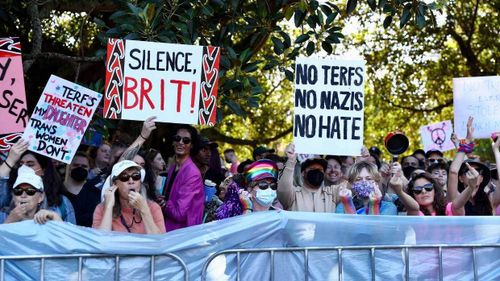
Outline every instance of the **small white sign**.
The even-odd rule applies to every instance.
[[[420,131],[422,143],[425,151],[434,150],[438,150],[443,152],[456,148],[451,140],[451,136],[453,132],[453,127],[450,119],[445,121],[436,123],[420,127]]]

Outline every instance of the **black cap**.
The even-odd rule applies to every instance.
[[[266,153],[274,153],[275,151],[274,149],[270,149],[266,147],[262,146],[258,146],[260,147],[255,148],[253,152],[253,156],[255,159],[255,156],[260,155]]]
[[[322,166],[325,172],[328,164],[326,160],[322,158],[310,158],[312,159],[308,159],[301,163],[301,172],[302,172],[308,167],[314,164],[318,164]]]
[[[440,150],[434,149],[430,149],[432,150],[428,150],[425,154],[425,156],[427,159],[434,153],[436,153],[440,155],[440,157],[443,157],[444,155]]]
[[[465,163],[467,163],[472,166],[477,166],[477,171],[483,176],[483,180],[480,185],[481,190],[483,188],[490,182],[491,178],[491,172],[488,166],[478,161],[471,159],[469,159],[464,161],[464,162],[461,166],[459,171],[459,175],[462,175],[466,173],[468,169]],[[459,182],[460,186],[461,182]]]
[[[371,146],[369,150],[370,154],[374,154],[378,157],[380,158],[381,154],[382,153],[378,147],[374,146]]]
[[[425,156],[426,154],[424,150],[422,149],[418,149],[414,151],[412,155],[415,156],[413,155],[420,154]]]
[[[218,147],[218,144],[209,140],[207,137],[202,136],[200,137],[199,146],[201,148],[203,148],[208,146],[213,147]]]

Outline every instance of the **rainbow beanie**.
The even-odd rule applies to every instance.
[[[277,178],[278,170],[275,162],[271,160],[266,159],[262,159],[254,162],[247,167],[244,172],[247,184],[254,181],[271,178],[276,182]]]

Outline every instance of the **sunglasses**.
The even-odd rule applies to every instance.
[[[139,173],[134,173],[132,174],[121,174],[118,176],[118,180],[120,180],[122,182],[128,182],[131,177],[134,181],[137,181],[141,179],[141,174]]]
[[[191,138],[187,137],[182,137],[178,135],[175,135],[173,139],[175,143],[176,142],[181,142],[181,139],[183,144],[190,144],[191,142]]]
[[[275,190],[277,189],[277,184],[275,183],[264,182],[260,182],[256,184],[252,187],[258,186],[257,187],[260,189],[264,190],[268,188],[272,188],[270,189]]]
[[[432,191],[434,188],[433,184],[431,183],[429,183],[422,186],[414,186],[412,189],[414,194],[420,194],[424,189],[428,192]]]
[[[31,187],[26,189],[18,188],[14,188],[13,190],[13,194],[16,196],[20,196],[25,192],[28,196],[32,196],[39,192],[41,193],[42,192],[38,190],[35,188]]]

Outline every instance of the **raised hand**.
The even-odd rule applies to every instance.
[[[157,128],[154,120],[158,117],[154,116],[146,119],[143,124],[140,136],[145,139],[149,138],[153,130],[154,130]]]
[[[344,186],[341,186],[339,192],[339,196],[342,198],[347,198],[352,197],[352,191]]]
[[[252,195],[246,191],[242,190],[239,193],[239,197],[240,201],[243,206],[243,210],[246,211],[248,210],[253,211],[253,203],[251,199],[252,197]]]
[[[134,191],[130,191],[128,194],[128,200],[130,205],[134,208],[142,212],[147,211],[145,210],[149,208],[147,201],[140,193]]]
[[[6,160],[10,166],[12,166],[16,164],[19,160],[21,156],[28,148],[29,142],[21,138],[11,147],[8,156]]]
[[[465,175],[466,175],[466,178],[467,184],[471,189],[475,189],[479,184],[479,172],[468,164],[469,163],[465,163],[466,167],[467,165],[468,170]]]
[[[113,207],[115,203],[115,193],[118,188],[116,185],[113,185],[105,191],[104,198],[104,204],[106,208],[113,208]]]
[[[469,116],[467,124],[467,134],[466,138],[468,141],[469,142],[473,142],[474,138],[473,136],[474,130],[473,124],[474,118],[471,116]]]
[[[288,160],[292,161],[296,161],[297,157],[297,156],[295,152],[295,145],[292,143],[291,143],[286,147],[285,151],[286,157],[287,155]]]

